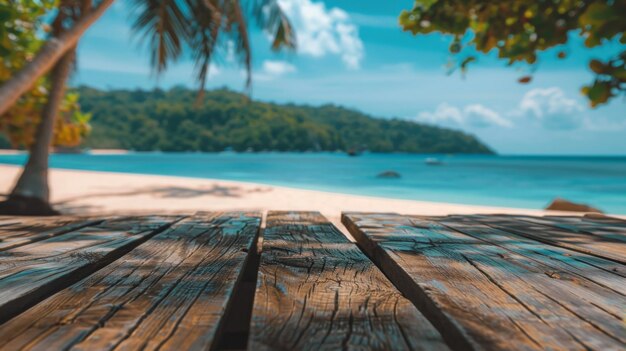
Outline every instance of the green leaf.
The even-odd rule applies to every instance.
[[[590,24],[592,25],[601,24],[605,22],[615,16],[612,8],[605,3],[595,2],[589,6],[585,12],[581,15],[579,20],[581,24],[586,25]]]
[[[464,74],[467,70],[467,66],[471,63],[476,61],[478,59],[474,56],[469,56],[462,61],[460,65],[461,70]]]
[[[583,37],[586,47],[595,47],[605,45],[613,45],[618,39],[621,44],[626,44],[626,0],[555,0],[537,1],[515,0],[492,1],[476,0],[416,0],[412,9],[402,12],[399,19],[403,29],[416,35],[436,32],[454,37],[449,49],[452,54],[456,54],[467,48],[486,54],[497,50],[497,56],[510,66],[520,63],[536,67],[540,52],[565,45],[575,34]],[[626,85],[623,81],[623,71],[617,69],[624,66],[626,59],[626,49],[622,49],[622,53],[604,63],[598,62],[590,63],[593,71],[602,76],[609,88],[609,94],[599,94],[593,104],[609,99],[618,92],[626,95]],[[567,57],[566,50],[556,52],[558,58],[563,59]],[[519,83],[529,83],[532,77],[521,77]],[[461,45],[457,42],[458,37],[469,38]],[[465,71],[466,65],[461,64],[461,73]],[[467,31],[473,35],[466,37]]]
[[[461,44],[458,42],[456,41],[451,44],[449,49],[451,53],[455,54],[460,52],[461,50]]]
[[[600,81],[596,81],[593,85],[586,90],[586,94],[591,101],[592,106],[597,106],[598,104],[607,102],[611,95],[611,89],[610,85],[606,82]]]
[[[418,7],[418,5],[421,9],[426,10],[430,9],[434,4],[438,2],[438,0],[416,0],[415,3],[416,7]]]
[[[602,74],[606,72],[606,65],[599,61],[600,60],[593,59],[595,60],[591,60],[589,64],[590,69],[595,73],[600,74]]]

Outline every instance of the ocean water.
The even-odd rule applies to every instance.
[[[626,157],[462,156],[391,154],[365,154],[356,158],[337,153],[213,153],[131,153],[124,155],[86,155],[60,154],[51,156],[51,166],[58,168],[221,179],[253,182],[317,190],[405,199],[539,209],[545,207],[554,197],[562,197],[573,201],[587,203],[610,213],[626,214]],[[25,160],[25,155],[0,155],[0,163],[21,165]],[[377,174],[391,169],[401,174],[400,179],[380,179]],[[425,165],[426,157],[436,157],[444,163],[439,166]]]

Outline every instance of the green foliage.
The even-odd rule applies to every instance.
[[[93,133],[87,138],[85,146],[100,148],[123,148],[141,151],[161,150],[166,151],[220,151],[231,148],[237,151],[333,151],[364,147],[375,152],[450,153],[491,153],[492,151],[474,137],[461,132],[395,119],[376,119],[356,111],[329,105],[318,107],[283,105],[250,101],[246,96],[225,90],[208,91],[201,103],[195,103],[195,92],[180,87],[166,91],[118,90],[106,92],[84,87],[79,89],[81,106],[92,114]]]
[[[51,0],[32,1],[28,0],[0,0],[0,67],[0,84],[8,80],[28,62],[32,59],[44,41],[38,36],[48,28],[43,21],[43,17],[56,6],[57,1]],[[28,147],[33,141],[36,127],[40,120],[42,110],[46,102],[49,86],[49,82],[44,78],[39,80],[31,90],[19,99],[17,104],[6,113],[0,117],[0,132],[4,133],[14,147]],[[68,94],[62,104],[60,114],[55,126],[54,145],[63,146],[73,146],[78,145],[89,130],[88,117],[80,112],[77,94]]]
[[[541,0],[537,1],[517,0],[495,1],[473,0],[415,0],[413,10],[401,12],[399,20],[404,30],[417,34],[426,34],[436,32],[454,35],[449,49],[452,54],[461,54],[464,47],[470,46],[484,54],[496,49],[499,58],[507,60],[509,65],[519,61],[532,65],[536,64],[538,52],[566,43],[570,32],[575,32],[585,38],[585,45],[590,48],[598,46],[615,39],[626,45],[626,0]],[[592,84],[583,88],[582,92],[588,97],[592,106],[607,102],[610,98],[619,94],[626,94],[626,49],[616,57],[606,62],[596,60],[590,61],[590,67],[597,76]],[[463,71],[475,57],[467,56],[459,66]],[[519,79],[520,83],[527,83],[532,79],[529,75]],[[557,54],[557,58],[566,58],[566,53],[562,51]],[[467,32],[471,33],[470,39],[464,43]]]
[[[0,56],[3,60],[3,64],[0,78],[6,79],[7,69],[20,64],[20,58],[24,58],[39,48],[40,43],[37,39],[35,30],[42,15],[43,15],[55,5],[55,1],[51,0],[45,0],[40,2],[26,1],[0,0],[0,29]]]

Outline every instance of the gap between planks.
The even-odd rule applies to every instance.
[[[112,264],[98,271],[73,286],[58,293],[0,327],[0,334],[12,339],[8,349],[21,345],[56,347],[65,349],[71,346],[80,349],[106,349],[119,347],[176,350],[181,349],[216,348],[214,337],[228,331],[228,316],[238,311],[233,295],[244,275],[259,232],[259,217],[233,213],[220,215],[214,212],[210,218],[194,216],[171,226]],[[39,320],[34,328],[29,326],[35,319]],[[171,265],[180,262],[176,269]]]
[[[460,350],[485,347],[485,341],[490,340],[488,344],[501,346],[508,345],[512,346],[513,340],[499,337],[491,332],[489,327],[478,328],[472,324],[477,317],[466,316],[453,308],[447,300],[452,292],[448,292],[440,295],[443,286],[433,285],[439,279],[433,274],[430,281],[427,277],[414,282],[415,277],[429,274],[430,266],[426,265],[416,271],[402,260],[407,259],[413,260],[412,265],[421,264],[417,258],[421,256],[430,257],[431,262],[432,268],[439,259],[439,256],[429,256],[430,245],[435,249],[441,244],[442,254],[449,251],[449,253],[440,257],[448,257],[448,265],[439,268],[450,273],[455,273],[455,262],[453,254],[458,245],[466,245],[467,249],[457,251],[463,256],[467,255],[473,259],[479,259],[475,262],[467,261],[488,277],[492,274],[499,274],[497,266],[483,265],[491,260],[484,251],[502,251],[494,248],[491,239],[485,241],[479,249],[474,246],[480,243],[475,241],[481,237],[470,238],[476,235],[460,236],[461,232],[457,231],[451,232],[447,235],[437,234],[437,229],[419,226],[413,230],[408,230],[414,226],[414,220],[427,224],[429,220],[440,221],[455,220],[451,217],[439,217],[435,218],[393,215],[357,214],[344,214],[344,220],[351,230],[355,231],[360,245],[395,284],[402,291],[413,300],[438,328],[447,340],[451,342],[454,347]],[[573,303],[569,307],[541,296],[540,290],[554,288],[563,285],[561,291],[566,293],[573,286],[569,283],[569,288],[566,283],[570,278],[566,275],[562,278],[553,275],[551,279],[540,274],[533,274],[537,278],[545,283],[537,291],[525,290],[519,290],[526,285],[521,277],[515,277],[519,272],[511,271],[512,276],[507,276],[499,281],[491,281],[505,291],[511,289],[518,292],[519,303],[529,308],[534,309],[531,304],[543,301],[534,314],[541,319],[553,317],[557,317],[558,313],[553,315],[547,305],[554,305],[554,308],[560,309],[562,316],[579,313],[593,318],[589,321],[582,317],[566,317],[552,327],[564,322],[570,326],[578,325],[578,335],[573,340],[567,341],[569,331],[565,330],[565,334],[561,333],[563,338],[558,340],[562,344],[551,342],[554,347],[573,347],[582,341],[577,339],[581,336],[584,343],[591,343],[595,349],[603,349],[624,346],[624,340],[621,336],[624,329],[620,329],[619,318],[623,321],[624,315],[619,313],[620,300],[623,304],[623,295],[616,291],[617,295],[607,291],[602,294],[613,294],[613,308],[617,320],[612,319],[609,315],[600,316],[601,309],[594,312],[590,310],[584,310],[585,303],[579,307],[577,303]],[[533,247],[541,249],[543,245],[546,249],[550,248],[554,251],[568,251],[531,239],[524,239]],[[515,252],[505,253],[505,256],[523,254],[528,248],[506,247],[508,252],[512,248]],[[544,259],[539,262],[531,262],[527,258],[522,261],[528,267],[535,266],[539,267],[548,261]],[[544,341],[549,341],[551,336],[535,328],[537,335],[543,334]],[[600,333],[584,323],[594,324],[597,321],[604,321],[594,325],[604,331]],[[594,297],[590,295],[584,295],[586,291],[576,288],[578,294],[584,294],[580,298],[588,299]],[[470,224],[471,230],[481,230],[479,223]],[[582,332],[580,328],[592,332],[595,336],[586,337],[586,332]],[[598,286],[592,286],[592,291],[600,292],[603,288]],[[505,232],[491,231],[495,235],[500,235]],[[557,294],[558,298],[567,300],[565,296]],[[537,344],[534,346],[549,347],[545,344]],[[426,240],[422,243],[417,241],[420,237]],[[459,343],[464,340],[468,340],[469,344]],[[458,283],[464,284],[461,276]],[[526,344],[529,348],[534,348],[532,344]],[[597,267],[588,266],[591,271]],[[496,259],[503,263],[508,260]],[[614,274],[613,281],[619,278]],[[613,286],[622,291],[617,284]],[[453,223],[454,229],[460,229]],[[578,347],[587,346],[581,343]],[[413,233],[418,236],[413,236],[408,233]],[[577,323],[576,318],[582,318]],[[507,246],[508,241],[503,241]],[[501,281],[505,285],[499,285]],[[532,323],[526,325],[532,327]],[[466,290],[464,294],[470,293]],[[412,255],[409,251],[413,251]],[[565,257],[569,257],[567,253]]]
[[[364,254],[355,243],[351,242],[320,214],[315,212],[272,212],[268,216],[268,223],[264,233],[263,250],[258,277],[248,350],[272,350],[397,349],[449,350],[440,335],[416,308],[393,285]]]

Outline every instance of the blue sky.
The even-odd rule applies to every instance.
[[[458,74],[446,75],[445,65],[450,57],[447,50],[451,38],[439,35],[415,36],[404,32],[397,26],[397,14],[413,5],[411,0],[361,1],[335,0],[278,0],[296,26],[299,49],[294,53],[272,53],[266,34],[252,28],[252,40],[254,55],[253,97],[258,100],[317,105],[331,103],[357,109],[377,117],[386,118],[395,117],[460,129],[476,135],[501,154],[613,154],[626,155],[626,99],[620,96],[607,105],[592,110],[578,89],[593,79],[586,62],[591,58],[606,57],[624,48],[615,42],[594,51],[586,49],[576,37],[563,49],[569,54],[566,60],[556,60],[557,49],[542,54],[533,81],[525,85],[517,84],[517,79],[530,71],[524,66],[507,67],[492,55],[482,56],[464,78]],[[125,88],[167,88],[177,85],[195,87],[192,63],[186,56],[157,79],[150,71],[148,51],[140,45],[139,36],[132,33],[128,1],[120,0],[86,33],[79,46],[79,69],[72,82],[106,89]],[[244,74],[225,49],[211,68],[209,88],[224,87],[242,91],[245,83]]]

